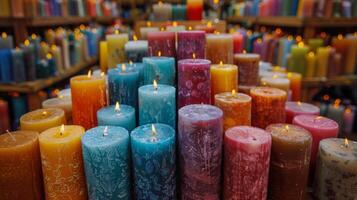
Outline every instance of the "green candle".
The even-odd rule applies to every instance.
[[[293,45],[291,49],[291,58],[289,67],[289,71],[294,72],[296,72],[302,74],[304,77],[306,73],[306,56],[309,50],[308,46],[306,46],[301,42],[297,45]]]

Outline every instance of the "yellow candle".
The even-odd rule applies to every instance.
[[[15,132],[7,133],[0,135],[0,199],[5,200],[28,199],[30,200],[43,199],[42,175],[41,163],[38,139],[38,133],[31,131],[17,131]]]
[[[263,77],[261,80],[261,84],[262,86],[266,86],[280,89],[286,91],[288,93],[290,89],[290,83],[289,79],[280,77],[274,75],[273,77]]]
[[[211,65],[211,70],[210,68],[211,76],[211,92],[212,98],[211,98],[214,102],[214,96],[217,94],[225,92],[231,92],[232,90],[236,90],[237,92],[238,84],[238,69],[236,65],[226,64],[221,64],[223,63],[216,65]]]
[[[331,49],[329,48],[331,47],[321,47],[317,49],[317,64],[316,69],[315,76],[320,77],[326,77],[327,73],[328,66],[328,62]]]
[[[316,69],[316,57],[314,52],[311,52],[307,54],[306,57],[307,66],[306,77],[314,77]]]
[[[21,130],[37,131],[37,132],[41,133],[41,132],[50,128],[58,126],[62,124],[66,124],[65,112],[61,109],[57,108],[48,108],[46,109],[40,109],[24,114],[20,119],[20,124]]]
[[[108,58],[107,54],[108,50],[107,42],[105,41],[101,41],[100,44],[100,68],[102,72],[107,72],[108,66]]]
[[[107,35],[106,39],[107,41],[107,45],[108,67],[110,68],[114,68],[118,65],[117,64],[125,62],[125,45],[128,41],[129,39],[128,34],[113,34],[111,35]]]
[[[287,75],[288,80],[289,78],[290,84],[290,89],[292,93],[292,101],[301,101],[301,85],[302,75],[298,73],[289,72]]]
[[[71,122],[72,120],[72,102],[70,97],[59,96],[58,98],[54,98],[48,99],[42,102],[42,107],[45,108],[59,108],[65,111],[65,114],[67,122]]]
[[[46,199],[51,200],[67,199],[76,200],[87,200],[87,191],[86,189],[82,155],[81,142],[81,138],[85,131],[83,127],[71,125],[73,126],[61,126],[52,128],[42,132],[39,138],[39,142],[41,155],[44,184]]]

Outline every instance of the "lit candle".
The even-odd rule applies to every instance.
[[[336,99],[333,103],[328,106],[327,111],[326,117],[327,117],[335,121],[339,124],[339,127],[343,127],[343,116],[345,108],[342,104],[341,106],[341,101],[340,99]],[[342,130],[343,129],[339,130],[342,131]]]
[[[131,106],[121,104],[121,106],[117,101],[115,106],[108,106],[101,109],[97,112],[98,125],[101,126],[118,126],[123,127],[129,131],[129,132],[133,130],[136,126],[136,120],[135,109]]]
[[[318,48],[323,46],[324,44],[324,43],[323,39],[319,38],[310,38],[312,39],[308,39],[308,45],[310,49],[310,51],[312,51],[313,53],[317,53],[316,52]]]
[[[211,21],[209,21],[205,24],[199,24],[194,27],[194,30],[204,31],[206,33],[215,33],[216,29],[215,26],[213,26]],[[189,29],[190,31],[190,26]]]
[[[174,57],[176,56],[176,36],[174,32],[165,32],[162,31],[158,32],[150,32],[147,34],[148,42],[148,55],[151,56],[157,56],[161,51],[161,56]]]
[[[143,61],[144,67],[142,71],[143,73],[143,83],[144,85],[151,84],[154,79],[160,84],[175,85],[175,78],[176,74],[175,59],[171,57],[162,57],[160,52],[159,51],[159,56],[155,57],[147,57],[143,58]]]
[[[143,57],[146,57],[148,54],[148,42],[145,40],[133,40],[135,41],[130,41],[125,44],[125,51],[127,59],[133,62],[138,62],[138,63],[142,62]]]
[[[295,116],[302,115],[319,115],[320,113],[320,108],[311,104],[299,102],[300,101],[296,102],[289,101],[285,103],[286,119],[286,123],[287,123],[291,124]]]
[[[246,86],[258,86],[259,82],[259,68],[260,56],[257,54],[246,54],[242,53],[244,54],[235,54],[234,57],[234,64],[238,66],[239,66],[239,71],[238,76],[239,74],[238,82],[239,80],[239,85]]]
[[[125,44],[129,41],[128,34],[111,34],[113,35],[108,35],[106,36],[107,44],[107,50],[108,64],[108,68],[114,68],[118,65],[117,64],[125,62]]]
[[[154,18],[157,21],[166,21],[171,20],[172,16],[172,4],[168,3],[163,3],[160,1],[156,4],[152,5]]]
[[[53,57],[53,60],[54,58],[56,68],[59,73],[63,73],[65,69],[64,68],[62,59],[62,55],[61,48],[55,45],[52,45],[51,48],[50,52]]]
[[[89,130],[83,135],[82,139],[83,159],[85,171],[89,199],[109,199],[113,198],[130,199],[130,149],[129,132],[125,129],[121,127],[107,126],[108,127],[100,126]]]
[[[234,33],[236,34],[232,34],[233,40],[234,52],[235,53],[233,54],[242,53],[244,44],[243,39],[243,35],[239,33]]]
[[[59,97],[55,98],[48,99],[42,102],[42,108],[46,108],[44,109],[51,108],[58,108],[64,110],[65,112],[66,119],[69,124],[72,122],[72,102],[71,97],[57,96]]]
[[[206,58],[212,62],[212,64],[218,64],[222,61],[223,63],[232,64],[233,64],[233,39],[232,35],[226,34],[208,34],[206,37]]]
[[[289,72],[288,74],[287,72],[287,78],[289,79],[290,83],[290,90],[292,93],[292,100],[295,101],[300,101],[301,99],[301,88],[302,82],[301,84],[302,75],[298,73]]]
[[[50,128],[58,126],[62,124],[66,124],[65,112],[61,109],[57,108],[48,108],[46,109],[40,109],[24,114],[20,119],[20,124],[21,130],[35,131],[40,133]]]
[[[295,72],[302,74],[304,77],[306,73],[306,56],[309,50],[308,46],[304,45],[303,41],[302,43],[301,41],[298,45],[293,45],[291,48],[291,66],[287,66],[289,67],[289,71],[294,72]]]
[[[12,36],[7,34],[6,32],[2,32],[0,39],[0,50],[3,49],[12,49],[14,47],[13,42],[13,38]]]
[[[347,133],[352,133],[353,125],[354,125],[355,115],[356,107],[354,106],[349,106],[345,109],[343,119],[344,117],[344,132]]]
[[[172,19],[175,20],[186,20],[186,5],[176,4],[178,5],[172,5]]]
[[[195,58],[200,59],[205,59],[206,41],[205,32],[203,31],[181,31],[177,33],[177,60],[187,59],[191,59],[193,54],[195,54]]]
[[[275,88],[277,88],[283,90],[287,93],[289,92],[290,88],[290,83],[289,79],[276,76],[272,76],[274,77],[263,77],[261,80],[261,85],[264,86]]]

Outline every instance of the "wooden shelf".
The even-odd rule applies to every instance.
[[[75,25],[86,24],[92,21],[91,17],[82,17],[72,16],[70,17],[42,17],[28,18],[27,21],[27,26],[34,27],[54,26],[67,25]]]
[[[52,77],[51,77],[44,79],[39,79],[39,80],[20,83],[7,84],[1,83],[0,86],[0,92],[9,92],[30,93],[34,93],[51,86],[64,80],[67,79],[76,74],[82,70],[86,69],[91,67],[97,63],[98,59],[96,56],[85,63],[79,64],[74,66],[69,69],[67,69],[65,73]]]
[[[302,80],[302,84],[304,88],[314,88],[324,86],[332,86],[353,85],[357,85],[357,75],[344,75],[346,76],[342,76],[331,78],[327,78],[323,77],[319,78],[320,77],[309,78],[305,78]]]

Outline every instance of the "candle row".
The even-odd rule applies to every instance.
[[[162,3],[161,1],[157,4],[152,5],[153,14],[153,18],[155,21],[159,21],[180,20],[202,20],[203,11],[203,7],[204,1],[202,0],[188,0],[185,5],[173,5],[169,3]]]

